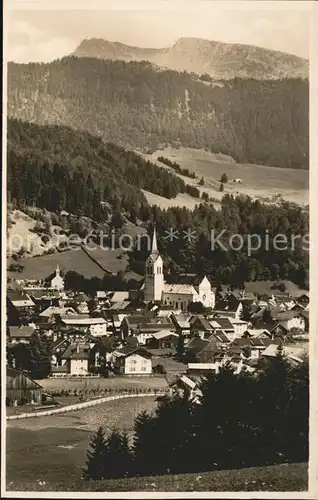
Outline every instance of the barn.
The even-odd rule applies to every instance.
[[[6,406],[14,406],[21,405],[29,403],[41,403],[42,394],[43,390],[42,386],[33,380],[29,375],[24,372],[7,367],[6,378]]]

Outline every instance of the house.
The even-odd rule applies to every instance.
[[[65,339],[70,341],[72,342],[83,341],[87,339],[90,333],[85,330],[77,328],[67,327],[62,327],[60,328],[56,328],[54,331],[53,336],[53,340],[54,342],[61,339]]]
[[[235,319],[236,320],[240,319],[243,310],[243,306],[241,301],[237,299],[229,300],[224,299],[226,300],[220,300],[216,302],[213,312],[215,314],[230,317]]]
[[[242,351],[242,355],[246,358],[250,358],[251,360],[258,359],[266,349],[269,345],[274,343],[272,339],[264,338],[236,338],[231,345],[231,348],[238,348]]]
[[[245,338],[263,338],[271,338],[272,336],[269,330],[264,328],[257,328],[253,329],[247,329],[244,333],[242,337]]]
[[[137,376],[144,375],[143,376],[152,374],[152,356],[150,352],[143,348],[137,347],[126,346],[114,352],[114,369],[116,373],[123,375],[131,375],[129,376],[139,375]]]
[[[291,346],[283,345],[282,348],[283,354],[289,359],[290,359],[297,362],[295,363],[301,363],[303,362],[303,358],[308,354],[308,350],[307,349],[303,347],[295,346],[289,345]],[[276,357],[278,354],[277,347],[278,349],[278,344],[277,344],[272,343],[267,346],[267,348],[263,351],[262,356],[272,358],[272,357]]]
[[[191,335],[198,336],[203,339],[209,337],[213,331],[214,329],[213,327],[208,320],[208,319],[203,316],[193,316],[190,321],[191,329]]]
[[[60,321],[62,326],[75,329],[79,329],[84,331],[94,336],[100,336],[107,335],[107,323],[106,319],[99,317],[100,318],[92,317],[88,317],[84,315],[69,315],[67,316],[63,316]]]
[[[201,395],[202,397],[202,392],[199,388],[197,382],[192,380],[191,378],[183,374],[183,375],[179,376],[168,384],[169,388],[169,392],[170,396],[177,395],[180,397],[187,396],[190,401],[195,402],[199,402]]]
[[[227,338],[231,341],[235,338],[234,327],[232,323],[229,318],[225,317],[213,317],[213,318],[210,322],[214,332],[217,331],[221,330],[226,334]]]
[[[151,335],[153,336],[146,340],[146,344],[147,348],[152,349],[169,349],[173,351],[175,350],[178,342],[179,336],[175,333],[168,330],[161,330]]]
[[[302,318],[303,316],[305,325],[304,331],[307,333],[309,332],[309,311],[305,310],[299,313]]]
[[[51,281],[51,288],[55,290],[60,291],[64,290],[64,280],[61,275],[59,266],[57,265],[54,278]]]
[[[117,291],[109,293],[109,299],[112,304],[125,301],[129,301],[130,296],[129,295],[129,291]]]
[[[205,340],[199,338],[195,338],[191,339],[187,346],[186,351],[186,357],[190,363],[195,361],[200,362],[211,362],[214,358],[215,353],[218,348],[216,340],[212,335],[209,339]]]
[[[288,310],[290,311],[286,311],[274,313],[272,311],[272,316],[273,320],[283,327],[289,331],[293,329],[296,329],[301,331],[305,331],[305,318],[301,314],[296,311]]]
[[[234,330],[234,337],[237,338],[241,338],[248,327],[249,323],[240,319],[230,318],[230,322],[232,323]]]
[[[173,324],[175,328],[175,330],[178,335],[182,335],[185,339],[186,342],[190,337],[191,331],[191,320],[192,316],[189,314],[172,314],[170,317]]]
[[[12,344],[23,343],[28,344],[30,340],[30,338],[35,331],[34,327],[28,326],[10,326],[9,329],[9,336],[8,340],[12,346]]]
[[[75,315],[76,315],[76,311],[72,307],[62,306],[49,306],[39,314],[40,319],[41,318],[51,318],[56,315],[62,316]]]
[[[31,318],[34,314],[36,310],[36,305],[31,298],[29,294],[22,290],[8,290],[7,295],[7,317],[9,325],[17,325]]]
[[[309,305],[309,303],[310,299],[309,294],[303,294],[299,296],[298,296],[296,300],[297,304],[298,304],[305,308],[306,309]]]
[[[37,404],[41,403],[42,399],[43,390],[42,386],[33,380],[27,373],[12,368],[6,367],[6,406],[15,406],[27,404]]]
[[[51,362],[52,368],[61,366],[66,363],[65,357],[62,361],[62,356],[66,351],[69,346],[70,346],[71,342],[70,340],[63,338],[58,338],[53,344],[51,350],[52,353],[51,358]]]
[[[78,343],[75,349],[68,359],[67,362],[68,373],[72,376],[83,376],[89,374],[89,360],[90,356],[88,347],[81,347]]]
[[[121,327],[122,338],[126,338],[130,335],[134,335],[138,340],[139,344],[145,344],[147,339],[151,338],[153,334],[162,330],[173,330],[173,324],[169,318],[161,317],[151,317],[143,315],[133,315],[131,316],[126,316],[123,320]]]
[[[31,291],[30,292],[30,296],[33,302],[35,303],[37,312],[40,313],[46,309],[50,306],[55,306],[55,307],[59,306],[60,293],[56,291],[46,290],[33,290]]]

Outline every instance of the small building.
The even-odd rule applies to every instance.
[[[9,328],[9,332],[8,341],[12,344],[23,343],[27,344],[30,340],[30,338],[35,331],[34,327],[28,326],[10,326]]]
[[[81,350],[78,346],[75,351],[71,355],[68,361],[68,373],[72,376],[86,376],[89,372],[89,354],[88,350]]]
[[[84,331],[94,336],[100,336],[107,335],[107,323],[106,319],[100,317],[98,318],[87,317],[84,315],[70,315],[61,317],[61,323],[62,325],[70,328],[77,329]]]
[[[128,375],[132,376],[137,375],[148,375],[148,376],[152,374],[152,354],[145,349],[137,347],[126,346],[114,352],[114,369],[116,373],[123,375]]]
[[[60,291],[64,290],[64,280],[61,275],[59,265],[57,265],[54,278],[51,281],[51,288],[54,290]]]
[[[27,404],[37,404],[41,403],[43,390],[42,386],[33,380],[27,373],[11,368],[7,367],[6,372],[6,406],[15,406]]]
[[[166,330],[161,330],[153,334],[152,337],[146,340],[146,346],[151,349],[168,349],[175,350],[179,337],[176,333]]]

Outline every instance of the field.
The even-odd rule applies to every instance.
[[[156,205],[162,209],[166,209],[171,207],[175,207],[177,206],[182,207],[184,206],[190,210],[193,210],[195,206],[200,203],[200,199],[192,197],[186,193],[180,193],[174,198],[169,199],[159,195],[152,193],[148,191],[142,190],[147,200],[150,205]]]
[[[134,388],[142,390],[143,389],[159,389],[166,388],[167,385],[164,377],[156,377],[125,377],[103,378],[91,378],[80,380],[82,379],[71,378],[67,379],[49,378],[37,381],[47,391],[59,390],[62,389],[66,390],[70,389],[74,390],[93,389],[102,389],[106,388],[110,389],[125,389]]]
[[[155,397],[134,398],[113,401],[89,408],[64,414],[13,421],[8,421],[6,434],[7,490],[42,490],[39,481],[45,481],[48,489],[56,489],[59,483],[68,484],[81,480],[81,469],[85,463],[86,451],[92,434],[101,424],[108,433],[112,428],[125,429],[129,432],[133,429],[134,420],[138,413],[144,410],[151,412],[155,406]]]
[[[157,162],[158,156],[163,156],[178,163],[183,168],[187,168],[195,173],[199,178],[203,176],[206,182],[204,186],[196,186],[202,191],[208,192],[211,197],[220,199],[226,192],[234,194],[242,193],[264,200],[280,194],[284,200],[296,202],[301,205],[305,205],[309,203],[309,172],[304,170],[286,169],[266,166],[247,164],[238,164],[231,158],[221,155],[212,154],[205,151],[186,148],[175,149],[170,147],[163,150],[157,151],[147,157],[151,160],[155,161],[158,165],[170,169],[159,162]],[[224,172],[230,181],[235,178],[240,178],[243,184],[237,184],[229,182],[225,185],[224,193],[219,192],[219,180]],[[198,180],[190,179],[186,177],[181,177],[189,184],[197,184]]]

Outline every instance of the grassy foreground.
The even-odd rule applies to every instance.
[[[107,480],[95,482],[86,482],[82,480],[66,481],[54,484],[53,488],[48,484],[42,485],[29,483],[24,485],[24,490],[59,491],[83,491],[100,492],[145,491],[159,492],[164,491],[176,492],[207,491],[213,492],[220,491],[236,491],[308,491],[308,473],[307,462],[298,464],[286,464],[256,468],[208,472],[191,474],[169,475],[111,480]]]

